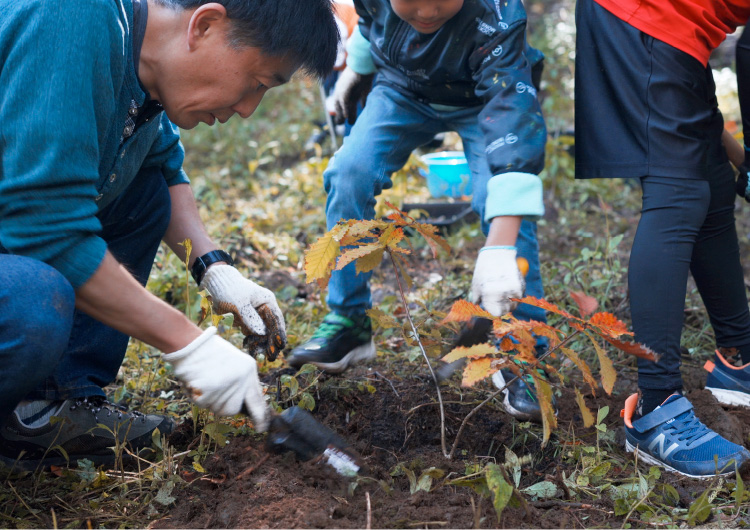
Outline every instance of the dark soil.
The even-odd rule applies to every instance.
[[[323,376],[314,416],[346,439],[361,456],[367,468],[356,481],[342,477],[323,463],[297,462],[292,454],[278,455],[265,452],[262,438],[238,437],[205,462],[206,475],[185,474],[191,485],[183,490],[169,515],[153,523],[151,528],[367,528],[453,528],[496,527],[519,528],[621,527],[623,518],[614,518],[612,501],[604,497],[583,502],[560,500],[529,502],[527,506],[507,507],[499,522],[490,501],[469,488],[450,485],[449,481],[467,474],[467,465],[492,461],[504,462],[505,447],[511,448],[518,456],[531,455],[531,460],[522,469],[521,488],[546,479],[560,483],[561,471],[569,475],[576,464],[559,455],[572,443],[596,444],[592,429],[583,429],[572,391],[564,390],[558,399],[560,436],[542,448],[539,428],[518,423],[502,411],[500,403],[491,403],[474,416],[462,436],[457,457],[450,461],[442,456],[435,392],[421,365],[408,366],[412,373],[392,373],[388,367],[395,364],[380,356],[369,368],[361,367],[348,371],[346,379]],[[697,387],[686,388],[701,420],[728,438],[741,444],[750,434],[750,412],[721,408],[710,393]],[[449,447],[463,418],[488,393],[489,383],[466,392],[454,383],[443,387]],[[614,395],[587,399],[590,408],[611,407],[607,422],[619,443],[623,436],[618,412],[634,381],[622,376]],[[444,477],[433,481],[432,491],[411,494],[407,476],[390,476],[398,464],[411,468],[418,478],[424,470],[434,466],[446,472]],[[665,474],[662,480],[674,485],[685,508],[705,487],[705,483]],[[621,444],[612,443],[607,450],[622,461],[621,477],[633,476],[632,458],[621,450]]]

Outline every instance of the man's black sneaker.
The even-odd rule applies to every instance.
[[[519,420],[526,421],[542,422],[542,414],[541,407],[538,400],[533,379],[530,375],[525,374],[509,384],[503,391],[504,397],[503,405],[508,413]],[[501,370],[493,374],[492,379],[493,384],[499,389],[505,387],[506,382],[510,381],[516,376],[511,370]],[[540,375],[546,379],[546,374],[539,370]],[[555,407],[554,396],[553,397],[553,407]]]
[[[375,357],[375,347],[372,337],[371,319],[365,315],[353,317],[346,317],[331,311],[324,319],[309,341],[293,349],[287,360],[288,364],[295,368],[299,368],[305,364],[312,364],[329,373],[340,373],[344,371],[351,365]]]
[[[174,422],[168,417],[124,410],[103,397],[93,397],[53,402],[49,405],[55,409],[51,416],[58,419],[48,420],[39,426],[31,427],[23,422],[15,410],[0,428],[0,462],[9,467],[33,471],[40,467],[44,468],[54,465],[62,466],[75,463],[78,459],[87,459],[98,465],[112,465],[116,457],[114,449],[117,445],[124,446],[135,452],[151,445],[152,434],[158,428],[161,434],[170,434],[174,428]]]

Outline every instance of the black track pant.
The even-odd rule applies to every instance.
[[[682,386],[680,374],[680,339],[684,317],[684,308],[688,271],[692,273],[710,317],[718,346],[739,348],[745,359],[750,352],[750,320],[734,220],[734,172],[728,164],[721,164],[707,174],[707,180],[643,177],[643,208],[631,254],[629,270],[629,283],[632,319],[637,341],[646,344],[663,356],[659,363],[639,360],[639,387],[646,389],[676,389]]]

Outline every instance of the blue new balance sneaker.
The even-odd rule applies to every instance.
[[[740,367],[732,366],[717,349],[715,353],[715,360],[706,362],[704,367],[709,373],[705,388],[711,392],[721,404],[733,406],[750,407],[750,363]]]
[[[718,475],[731,475],[750,461],[750,451],[723,438],[700,422],[693,412],[693,407],[689,400],[679,394],[672,394],[665,402],[650,413],[633,420],[638,402],[638,394],[633,394],[626,400],[624,409],[621,414],[624,418],[626,435],[626,451],[637,452],[639,460],[691,478],[708,478]]]

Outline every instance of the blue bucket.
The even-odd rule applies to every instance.
[[[426,178],[428,189],[432,197],[459,197],[472,194],[471,181],[471,174],[465,154],[459,151],[445,151],[421,156],[421,160],[427,165],[427,173],[422,172]]]

